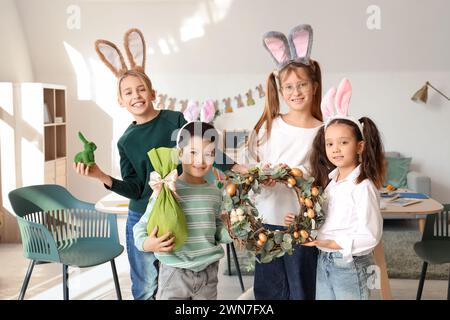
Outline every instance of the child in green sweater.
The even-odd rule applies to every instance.
[[[211,168],[214,161],[218,134],[214,127],[204,122],[190,122],[181,129],[178,144],[183,172],[176,182],[176,192],[178,196],[180,205],[186,217],[188,229],[188,237],[184,245],[175,251],[154,253],[161,264],[159,278],[160,299],[182,299],[186,300],[217,299],[217,278],[218,264],[224,253],[221,243],[232,242],[230,237],[220,218],[221,194],[219,190],[205,181],[205,177]],[[147,224],[156,198],[152,198],[148,205],[145,213],[133,229],[136,247],[140,250],[145,252],[153,250],[150,244],[151,239],[147,233]]]

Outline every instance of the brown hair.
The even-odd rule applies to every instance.
[[[129,76],[132,76],[140,78],[144,84],[145,88],[149,94],[152,89],[152,84],[150,79],[145,73],[134,70],[128,70],[122,74],[118,79],[117,86],[117,90],[118,98],[122,98],[121,91],[121,84],[124,79]]]
[[[344,124],[352,128],[352,131],[357,141],[364,141],[364,148],[361,157],[361,171],[356,180],[357,184],[366,179],[371,180],[377,188],[381,188],[384,181],[386,169],[385,163],[384,150],[380,134],[374,122],[367,117],[363,117],[358,120],[363,126],[364,139],[357,125],[350,120],[342,119],[336,119],[331,121],[328,126],[335,124]],[[328,175],[335,167],[328,159],[326,155],[325,144],[325,130],[323,126],[318,132],[314,140],[310,161],[311,163],[311,174],[316,180],[317,185],[325,188],[329,181]]]
[[[275,118],[279,116],[280,112],[279,91],[277,84],[276,77],[272,71],[267,80],[267,85],[264,112],[256,124],[251,134],[248,143],[249,151],[259,162],[259,157],[255,155],[255,147],[260,145],[270,137],[272,127],[272,123]],[[289,64],[279,72],[277,77],[280,82],[293,72],[300,77],[299,70],[301,69],[305,70],[310,80],[312,80],[316,87],[316,90],[313,97],[311,112],[312,116],[320,121],[323,121],[322,114],[320,107],[321,102],[322,88],[321,70],[318,62],[311,59],[309,65],[298,63],[293,63]],[[265,123],[265,135],[258,140],[258,133]]]

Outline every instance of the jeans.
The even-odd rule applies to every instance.
[[[371,254],[360,256],[354,256],[353,261],[349,262],[344,261],[340,252],[330,252],[320,251],[317,268],[316,300],[369,300],[369,292],[368,285],[369,275],[367,271],[368,267],[374,264]]]
[[[126,226],[126,243],[128,258],[130,266],[130,272],[132,287],[132,294],[135,300],[145,300],[154,299],[158,288],[158,278],[159,262],[152,252],[143,252],[138,250],[134,243],[133,231],[133,227],[140,219],[142,215],[137,212],[129,211]]]
[[[314,300],[316,289],[316,274],[318,250],[316,247],[308,247],[296,245],[292,255],[286,254],[280,258],[276,258],[269,263],[260,263],[256,262],[255,266],[254,287],[255,300]],[[266,223],[265,228],[271,230],[284,229],[284,226],[267,225]]]

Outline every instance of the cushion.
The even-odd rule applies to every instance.
[[[385,185],[390,184],[397,188],[407,188],[407,175],[412,158],[400,157],[390,157],[386,157],[388,166],[387,171],[387,176],[385,180]]]

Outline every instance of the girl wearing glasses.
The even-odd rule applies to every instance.
[[[309,155],[314,138],[322,124],[321,101],[321,72],[319,63],[309,58],[312,42],[312,28],[308,25],[299,25],[291,30],[288,37],[279,32],[269,32],[264,35],[263,42],[276,64],[276,70],[269,75],[267,82],[267,92],[264,111],[250,136],[248,148],[250,161],[262,167],[285,164],[292,168],[300,168],[306,176],[309,170]],[[314,247],[295,246],[293,256],[286,255],[269,263],[255,263],[254,292],[256,299],[277,299],[284,300],[315,299],[315,291],[316,269],[318,250]],[[256,206],[268,230],[285,229],[285,215],[292,217],[299,212],[299,204],[295,193],[289,191],[281,184],[268,183],[256,197]],[[280,95],[287,106],[287,112],[280,112]]]

